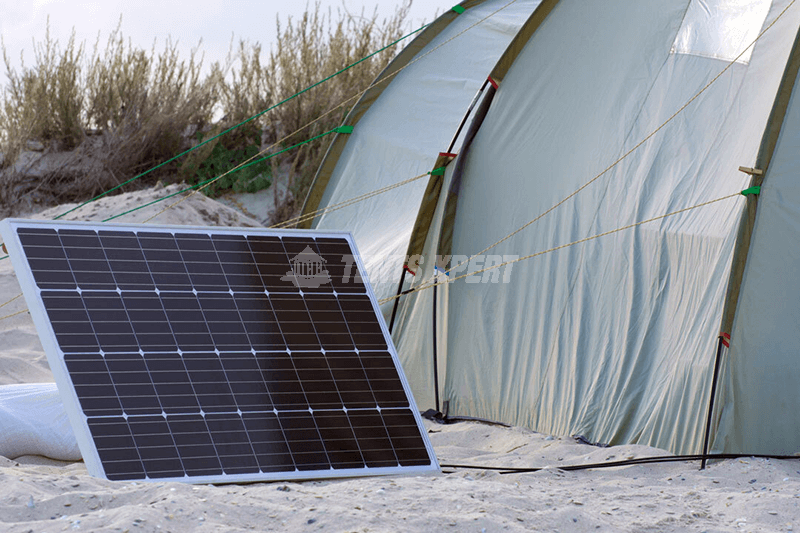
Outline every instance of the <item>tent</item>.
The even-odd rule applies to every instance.
[[[366,96],[344,123],[356,126],[351,137],[337,139],[318,174],[305,209],[308,213],[433,168],[444,172],[317,218],[311,227],[350,229],[366,256],[369,275],[382,283],[379,296],[393,295],[404,265],[393,258],[405,247],[413,288],[448,278],[439,286],[401,295],[393,336],[419,407],[437,407],[437,391],[447,414],[485,418],[559,435],[581,435],[594,442],[647,444],[679,453],[699,453],[708,430],[712,452],[784,454],[800,451],[800,367],[795,356],[800,338],[800,286],[793,276],[800,264],[800,188],[800,107],[795,90],[800,62],[800,6],[789,0],[623,0],[611,3],[545,0],[534,7],[490,72],[488,86],[452,154],[435,157],[460,124],[439,119],[439,107],[457,108],[445,69],[472,56],[444,59],[445,46],[405,71],[368,102]],[[439,36],[474,10],[489,8],[490,2],[465,2]],[[454,42],[467,48],[481,24]],[[478,90],[484,78],[467,79],[465,94]],[[715,402],[706,429],[713,384]],[[461,277],[505,262],[509,265]],[[401,55],[387,70],[409,59]]]
[[[460,4],[461,9],[448,11],[428,26],[392,61],[350,111],[343,124],[353,126],[353,133],[336,135],[318,171],[304,208],[304,214],[323,209],[431,170],[440,152],[445,151],[476,92],[522,25],[541,0],[517,0],[509,5],[509,0],[469,0]],[[322,216],[306,222],[303,227],[328,228],[348,228],[353,232],[368,269],[378,299],[394,294],[414,222],[427,182],[420,179],[382,195],[344,208],[326,211]]]

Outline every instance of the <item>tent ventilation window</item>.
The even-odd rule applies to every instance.
[[[763,26],[771,5],[771,0],[691,0],[690,4],[671,50],[674,54],[686,54],[732,61],[757,37]],[[752,47],[737,61],[745,64],[749,63]]]

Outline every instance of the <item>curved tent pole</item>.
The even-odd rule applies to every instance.
[[[438,249],[440,255],[448,255],[452,242],[452,224],[455,212],[457,194],[462,167],[471,142],[484,120],[498,88],[508,69],[535,32],[557,4],[559,0],[543,0],[531,15],[511,42],[474,98],[454,135],[447,152],[441,153],[434,167],[438,168],[446,165],[456,157],[452,150],[466,122],[476,105],[480,102],[465,136],[449,190],[446,194],[444,219],[440,228],[440,237]],[[409,241],[407,257],[421,257],[427,238],[432,226],[434,214],[441,199],[444,177],[432,174],[423,197]],[[433,354],[436,411],[439,412],[437,352],[436,339],[436,301],[433,312],[434,343]],[[399,304],[399,298],[395,298],[395,310]],[[403,293],[401,285],[398,289],[398,296]],[[416,268],[420,265],[412,264]]]
[[[457,128],[455,133],[445,153],[452,154],[456,142],[468,118],[472,112],[475,106],[490,80],[487,78],[476,93],[468,107],[468,108]]]
[[[394,300],[393,308],[388,328],[391,335],[393,327],[395,320],[399,302],[399,297],[402,293],[402,289],[404,284],[405,278],[407,272],[411,273],[412,277],[416,275],[415,271],[410,270],[407,264],[404,264],[399,282],[397,291],[396,296]]]
[[[445,195],[445,214],[440,230],[439,255],[446,255],[450,253],[453,224],[457,201],[457,190],[460,183],[460,168],[474,136],[481,125],[492,102],[494,96],[514,61],[558,3],[558,0],[543,0],[533,12],[517,33],[492,70],[487,80],[491,86],[485,92],[483,98],[467,131],[460,152],[450,189]],[[433,184],[431,179],[411,235],[408,256],[412,257],[421,253],[424,243],[431,228],[433,214],[441,193],[441,182]]]

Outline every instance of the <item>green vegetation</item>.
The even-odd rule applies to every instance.
[[[239,41],[224,64],[215,63],[204,69],[199,46],[185,59],[170,38],[160,51],[139,49],[124,38],[120,25],[111,33],[103,49],[98,41],[90,55],[74,35],[63,47],[47,33],[43,41],[34,43],[34,64],[14,69],[3,46],[6,80],[0,91],[0,206],[8,211],[32,201],[50,203],[87,200],[255,115],[399,38],[407,30],[405,19],[412,0],[405,0],[389,18],[379,19],[377,10],[370,16],[351,16],[346,10],[323,11],[317,1],[300,19],[276,20],[278,41],[266,54],[258,42]],[[198,182],[224,174],[267,148],[271,153],[336,127],[356,100],[350,98],[366,88],[397,52],[392,48],[161,168],[125,188],[152,185],[156,180]],[[279,219],[291,217],[300,208],[313,175],[330,142],[326,139],[314,142],[273,159],[224,176],[204,192],[213,196],[229,191],[254,191],[268,187],[274,180],[283,180],[282,197],[275,199]],[[34,144],[41,151],[42,161],[57,153],[46,165],[24,154]]]
[[[223,137],[213,145],[209,155],[197,164],[193,163],[185,164],[182,170],[189,184],[193,185],[215,178],[220,177],[211,183],[205,190],[210,196],[215,196],[230,189],[236,192],[254,192],[267,188],[271,183],[271,168],[266,161],[251,165],[236,171],[237,166],[258,156],[260,149],[260,134],[256,130],[247,139],[235,131],[227,136]],[[203,139],[202,134],[198,133],[196,138],[199,144]]]

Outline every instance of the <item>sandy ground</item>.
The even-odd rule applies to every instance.
[[[548,437],[525,430],[465,422],[446,426],[426,424],[439,460],[444,464],[461,463],[507,466],[553,466],[538,473],[503,475],[491,472],[445,468],[446,474],[422,477],[371,478],[297,483],[262,483],[246,485],[195,486],[177,483],[124,483],[90,478],[82,463],[46,464],[43,458],[21,457],[15,461],[0,459],[0,529],[11,532],[46,531],[337,531],[468,531],[472,532],[527,531],[791,531],[794,523],[800,529],[800,466],[796,462],[749,459],[719,462],[699,472],[697,463],[675,463],[573,472],[561,472],[556,466],[661,454],[665,452],[640,446],[597,448],[575,443],[572,439]]]
[[[83,531],[163,532],[206,531],[455,531],[484,532],[507,531],[787,531],[800,530],[800,462],[754,459],[732,460],[714,463],[702,472],[696,462],[669,463],[566,472],[558,467],[667,454],[661,450],[639,446],[600,448],[578,443],[570,437],[550,437],[526,430],[471,422],[443,425],[425,422],[440,463],[518,467],[548,467],[537,473],[503,475],[492,471],[444,467],[444,474],[419,477],[388,477],[293,483],[261,483],[245,485],[196,486],[177,483],[112,482],[90,477],[82,463],[56,461],[39,456],[0,458],[0,532]],[[0,385],[53,381],[30,317],[24,313],[0,320]],[[259,223],[243,214],[197,194],[156,218],[156,222],[173,224],[254,226]],[[105,199],[66,218],[97,220],[173,190],[165,188]],[[0,304],[20,293],[9,261],[0,261]],[[120,218],[121,222],[140,222],[164,208],[160,205]],[[0,317],[25,309],[21,297],[0,309]],[[38,215],[49,219],[70,207],[64,206]]]

